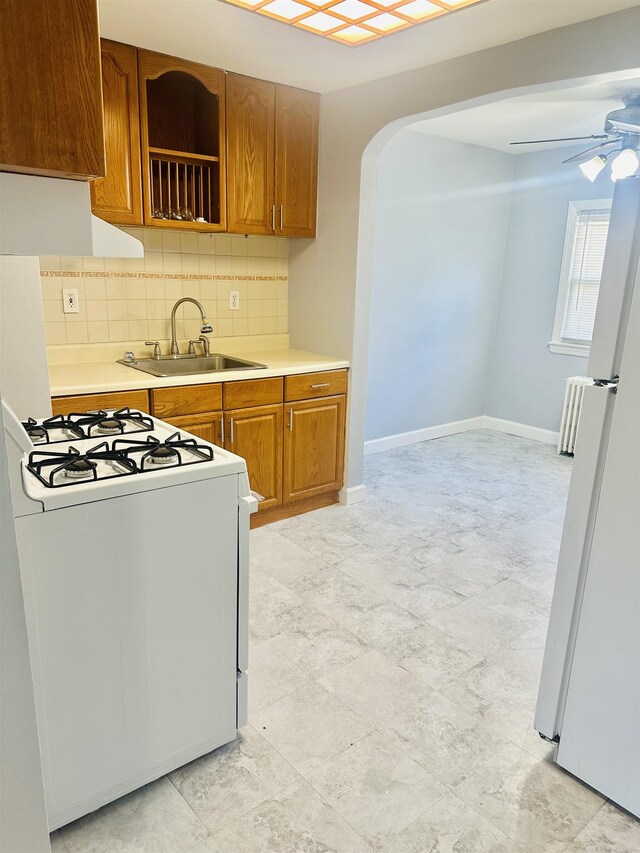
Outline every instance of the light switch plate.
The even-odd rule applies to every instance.
[[[78,289],[63,289],[63,311],[65,314],[74,313],[79,313],[79,300]]]

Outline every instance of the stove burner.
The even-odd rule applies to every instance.
[[[154,427],[153,419],[136,410],[126,407],[116,411],[97,410],[81,413],[59,414],[39,422],[31,418],[21,424],[34,444],[52,444],[75,439],[79,440],[96,436],[118,435],[127,433],[150,432]]]
[[[122,452],[108,446],[108,442],[103,442],[81,454],[74,446],[69,446],[65,452],[31,451],[27,468],[46,487],[55,488],[77,484],[89,479],[95,481],[139,473],[139,469],[134,460],[130,459]],[[97,463],[101,463],[100,469]]]
[[[75,480],[89,478],[93,477],[93,473],[96,466],[95,462],[90,461],[88,458],[80,456],[63,465],[62,471],[67,478]]]
[[[37,423],[34,419],[30,418],[25,422],[23,422],[23,427],[34,444],[48,441],[47,432],[45,428]]]
[[[123,424],[121,420],[115,417],[105,417],[94,425],[95,432],[105,435],[111,435],[121,433],[123,430]]]
[[[192,438],[182,438],[178,431],[162,442],[157,437],[152,435],[143,440],[128,439],[124,438],[115,440],[112,445],[114,451],[122,453],[126,458],[135,459],[138,468],[141,473],[163,467],[188,465],[212,460],[214,456],[213,449],[207,445],[198,443]]]
[[[160,444],[145,457],[151,464],[158,465],[168,465],[178,463],[180,462],[180,457],[178,451],[164,444]]]
[[[149,417],[136,410],[131,410],[128,406],[108,414],[104,411],[83,415],[69,415],[73,418],[79,418],[78,424],[86,429],[88,437],[95,435],[109,435],[122,434],[128,432],[151,431],[154,426],[153,420]]]

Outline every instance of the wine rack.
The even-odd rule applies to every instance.
[[[225,132],[225,72],[184,60],[139,49],[139,81],[142,148],[143,156],[144,222],[155,226],[200,231],[222,231],[226,229]]]
[[[218,224],[220,220],[219,163],[209,159],[175,155],[173,156],[150,153],[151,195],[151,214],[153,219],[186,223],[193,223],[197,225]]]

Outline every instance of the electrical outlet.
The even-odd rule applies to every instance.
[[[229,291],[229,310],[239,310],[240,306],[240,295],[238,291]]]
[[[63,289],[63,311],[65,314],[74,313],[79,313],[79,297],[77,289]]]

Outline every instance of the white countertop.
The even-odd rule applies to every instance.
[[[268,365],[266,369],[257,369],[211,372],[186,376],[156,377],[142,371],[111,361],[49,364],[49,376],[52,396],[61,396],[136,389],[141,389],[244,380],[348,368],[349,362],[338,358],[292,349],[252,350],[245,352],[234,352],[233,356]]]

